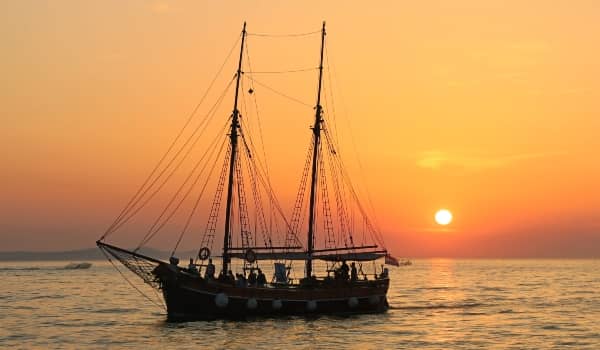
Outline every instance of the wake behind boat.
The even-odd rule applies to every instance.
[[[228,136],[223,143],[213,142],[151,227],[136,249],[128,250],[106,241],[107,237],[118,230],[142,209],[171,178],[171,169],[184,161],[195,144],[196,131],[176,152],[170,148],[146,181],[97,243],[109,260],[115,259],[163,294],[169,320],[236,318],[257,315],[282,315],[372,313],[384,312],[389,308],[386,297],[390,281],[384,262],[397,265],[398,261],[388,254],[381,234],[361,204],[339,154],[338,142],[329,131],[321,101],[323,85],[323,61],[325,45],[325,23],[320,31],[321,39],[317,96],[310,143],[291,217],[288,221],[273,191],[266,166],[266,159],[262,160],[250,133],[248,112],[242,117],[238,101],[252,95],[255,89],[251,68],[243,69],[244,53],[250,58],[245,43],[248,34],[244,23],[235,80],[234,107],[228,123]],[[183,202],[203,176],[207,178],[180,231],[175,247],[168,262],[142,254],[138,251],[163,229],[183,206]],[[212,201],[203,201],[211,206],[204,212],[207,221],[197,255],[187,266],[181,266],[176,251],[198,212],[204,190],[212,178],[216,188]],[[203,173],[204,169],[215,169],[221,163],[219,177]],[[303,266],[303,278],[293,278],[299,260]],[[241,88],[244,77],[251,86],[246,96]],[[322,261],[324,268],[316,269],[314,261]],[[369,263],[374,270],[369,274],[363,271]],[[303,230],[307,233],[305,241],[298,238]],[[274,275],[267,277],[265,271],[271,267]],[[225,210],[220,205],[226,191]],[[221,260],[218,269],[212,258]],[[215,250],[215,240],[223,244]],[[220,255],[213,256],[213,252],[220,248]],[[223,224],[223,232],[216,229]]]

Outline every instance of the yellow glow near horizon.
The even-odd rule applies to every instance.
[[[447,225],[452,222],[453,217],[452,213],[449,210],[445,209],[441,209],[436,212],[435,217],[435,221],[440,225]]]

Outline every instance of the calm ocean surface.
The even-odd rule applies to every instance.
[[[0,262],[0,348],[124,348],[147,349],[163,348],[270,349],[292,348],[311,349],[550,349],[600,349],[600,260],[415,260],[411,266],[390,269],[393,279],[388,297],[392,309],[385,314],[341,317],[259,319],[251,321],[226,321],[167,323],[163,311],[146,300],[125,282],[109,263],[96,261],[90,270],[65,270],[61,268],[69,262]]]

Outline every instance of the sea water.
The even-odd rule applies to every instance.
[[[413,265],[389,269],[392,280],[388,296],[391,309],[383,314],[373,315],[269,318],[240,321],[225,320],[179,323],[166,322],[165,310],[149,301],[125,281],[108,262],[95,262],[89,270],[66,270],[62,268],[69,262],[0,262],[0,349],[54,348],[75,349],[93,348],[178,349],[414,349],[600,349],[600,260],[413,260]],[[155,299],[159,296],[129,273],[127,277],[147,296]]]

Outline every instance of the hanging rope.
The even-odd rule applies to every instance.
[[[339,149],[339,141],[337,124],[336,117],[336,113],[334,97],[333,92],[333,82],[331,76],[331,70],[329,60],[329,53],[328,46],[325,46],[325,53],[327,68],[327,73],[329,84],[329,89],[328,90],[331,102],[331,109],[332,113],[331,114],[333,118],[333,122],[332,124],[334,131],[336,149]],[[325,94],[326,100],[327,102],[327,94]]]
[[[340,90],[338,89],[342,106],[342,114],[349,130],[350,138],[354,152],[355,158],[358,164],[361,178],[365,185],[368,205],[373,217],[375,227],[379,233],[379,234],[383,243],[383,237],[381,233],[381,229],[379,225],[370,192],[367,185],[364,168],[360,159],[357,145],[352,131],[352,127],[343,96]],[[336,83],[336,86],[340,86],[337,77],[337,72],[333,61],[333,57],[331,57],[332,63],[332,69],[330,70],[329,59],[330,56],[329,51],[326,51],[327,55],[327,68],[333,73],[333,79]],[[339,148],[339,141],[337,135],[337,127],[336,129],[335,144],[338,144],[338,150]],[[337,155],[341,163],[341,156]],[[368,225],[371,225],[370,221]]]
[[[174,248],[171,254],[172,257],[177,249],[189,226],[207,186],[220,157],[226,143],[225,139],[216,156],[212,166],[208,174],[201,190],[188,217],[186,222],[182,230]],[[203,171],[201,171],[198,176],[197,181]],[[193,186],[189,189],[193,188]]]
[[[303,68],[286,70],[272,71],[245,71],[244,74],[275,74],[292,73],[314,71],[318,69],[318,67],[310,67],[308,68]]]
[[[208,121],[204,124],[199,124],[198,126],[165,167],[136,200],[127,212],[127,216],[122,219],[117,225],[113,227],[110,233],[114,232],[124,225],[142,209],[146,206],[149,202],[165,185],[189,155],[198,141],[205,131],[209,121],[215,114],[216,110],[223,100],[226,93],[231,86],[234,79],[232,79],[215,104],[207,114],[205,121]],[[200,131],[196,138],[175,167],[158,186],[158,188],[147,197],[142,204],[136,207],[136,206],[145,196],[148,192],[166,172],[193,138],[198,131]],[[204,126],[201,131],[199,129]]]
[[[222,163],[221,170],[215,193],[213,199],[204,233],[202,236],[200,247],[202,248],[206,247],[212,250],[215,236],[217,223],[218,223],[219,211],[222,199],[225,182],[232,148],[230,144],[229,144]]]
[[[253,80],[249,79],[250,87],[253,91],[252,93],[255,109],[259,130],[259,134],[261,143],[263,156],[266,162],[267,157],[266,154],[262,126],[259,110],[256,94],[254,87]],[[249,53],[249,45],[246,45],[246,52],[247,64],[251,72],[252,68],[251,61]],[[269,173],[268,164],[265,162],[266,167],[265,168],[267,176]],[[253,145],[251,138],[249,142]]]
[[[304,106],[312,109],[314,107],[313,106],[298,99],[290,96],[271,87],[259,81],[253,77],[243,75],[247,78],[255,83],[256,83],[281,96],[295,102]]]
[[[301,33],[276,34],[266,33],[251,33],[247,32],[246,36],[267,37],[275,38],[294,37],[299,37],[308,36],[321,33],[321,30],[317,30],[317,31]]]
[[[155,221],[144,238],[134,251],[136,251],[151,240],[167,223],[181,206],[191,191],[195,186],[200,177],[203,173],[209,163],[204,161],[205,158],[211,159],[216,147],[217,142],[221,137],[220,132],[213,140],[209,146],[208,149],[196,163],[191,171],[170,200],[159,216]],[[198,167],[204,163],[204,165],[193,182],[177,205],[165,219],[161,224],[160,221],[188,182],[192,177]],[[227,128],[227,124],[221,129],[221,133]]]
[[[101,237],[100,240],[104,240],[109,235],[115,231],[114,228],[131,209],[140,194],[154,175],[178,141],[193,119],[199,108],[205,100],[229,59],[241,37],[241,35],[233,45],[207,89],[189,116],[187,120],[170,145],[151,172],[133,196]]]
[[[154,305],[167,311],[167,310],[166,306],[162,303],[158,303],[143,292],[128,279],[125,275],[116,265],[112,259],[104,250],[105,249],[100,249],[105,257],[118,272],[127,283],[132,287],[140,294]]]

